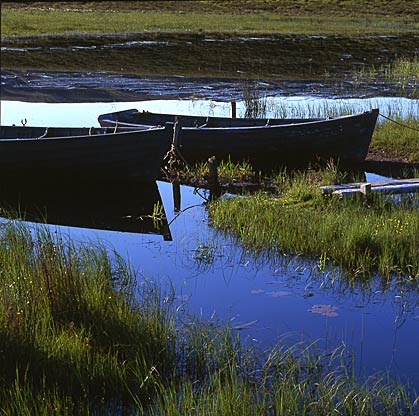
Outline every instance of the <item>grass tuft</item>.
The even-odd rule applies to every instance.
[[[373,194],[371,200],[365,201],[359,198],[341,200],[333,196],[323,196],[319,188],[319,184],[326,183],[313,174],[305,172],[287,176],[280,174],[277,179],[278,197],[261,193],[243,198],[230,198],[213,201],[209,207],[209,214],[213,225],[217,228],[227,231],[237,237],[241,243],[255,252],[285,253],[325,259],[355,276],[359,275],[368,276],[377,272],[386,276],[406,274],[417,281],[419,277],[419,221],[417,197],[406,198],[399,201]],[[331,174],[329,169],[326,182],[330,183]]]

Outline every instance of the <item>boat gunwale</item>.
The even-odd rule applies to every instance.
[[[122,131],[88,134],[76,135],[51,136],[39,137],[6,138],[0,137],[0,143],[20,141],[54,141],[65,140],[67,141],[81,139],[85,140],[97,138],[114,138],[123,135],[133,136],[138,133],[143,133],[147,131],[151,131],[159,133],[166,131],[166,126],[155,126],[148,129],[136,129],[128,128]],[[40,126],[0,126],[1,127],[20,129],[46,129],[46,127]],[[65,131],[71,131],[71,129],[85,129],[87,132],[91,129],[87,127],[78,128],[80,127],[50,127],[53,129],[63,130],[63,135]],[[99,129],[104,129],[107,127],[93,127]]]

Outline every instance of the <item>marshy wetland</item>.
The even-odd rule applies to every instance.
[[[418,196],[341,199],[322,196],[319,185],[356,180],[376,181],[384,177],[419,177],[419,123],[418,2],[362,3],[355,12],[350,1],[341,7],[318,0],[305,2],[241,2],[240,12],[229,2],[65,2],[2,4],[1,123],[51,126],[70,125],[97,126],[98,114],[133,108],[158,112],[207,115],[229,115],[229,101],[236,100],[238,115],[253,114],[270,117],[327,117],[380,107],[380,115],[365,164],[350,172],[342,172],[335,161],[297,171],[285,169],[262,175],[247,164],[221,163],[218,174],[227,192],[215,201],[204,186],[209,166],[183,166],[171,176],[184,185],[171,184],[165,177],[148,187],[117,183],[100,184],[94,191],[83,186],[19,189],[2,184],[0,240],[1,275],[0,336],[0,409],[6,414],[221,414],[315,414],[414,415],[418,413],[419,371],[419,205]]]

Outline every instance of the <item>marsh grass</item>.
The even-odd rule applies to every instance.
[[[267,97],[255,82],[243,81],[242,84],[243,97],[244,97],[245,112],[244,117],[247,118],[262,118],[266,117],[267,111]]]
[[[145,280],[135,291],[132,271],[116,256],[111,257],[99,246],[76,246],[43,228],[31,230],[18,223],[7,222],[1,225],[0,252],[1,271],[0,300],[0,393],[1,413],[7,415],[39,415],[54,414],[71,415],[116,414],[121,415],[238,414],[349,414],[365,415],[386,414],[413,414],[418,409],[413,399],[402,386],[385,380],[359,383],[348,369],[348,362],[343,351],[323,353],[313,346],[296,345],[292,347],[277,346],[266,354],[248,347],[228,325],[211,321],[206,322],[176,314],[171,305],[170,296],[163,297],[155,285]]]
[[[193,383],[189,380],[181,384],[180,389],[173,386],[161,394],[151,412],[152,415],[177,415],[181,414],[196,415],[210,414],[217,415],[330,415],[338,414],[347,415],[385,415],[413,414],[416,407],[408,393],[397,384],[393,384],[384,378],[369,379],[363,385],[357,382],[339,349],[327,354],[321,354],[313,348],[287,347],[280,346],[270,351],[262,361],[248,351],[244,359],[233,355],[222,359],[223,365],[213,370],[210,377],[206,383]],[[231,343],[232,351],[237,351],[237,346]],[[176,397],[172,394],[177,391]]]
[[[362,276],[366,277],[379,273],[389,278],[395,275],[402,276],[407,280],[417,281],[419,277],[419,231],[418,198],[414,197],[398,200],[373,194],[371,200],[365,201],[360,198],[344,199],[323,196],[319,188],[320,183],[330,183],[330,172],[326,181],[318,180],[317,176],[304,173],[287,176],[281,175],[278,179],[278,196],[259,194],[241,198],[222,199],[211,203],[209,207],[209,213],[212,223],[216,228],[227,231],[237,237],[243,245],[256,252],[284,253],[318,258],[345,271],[352,277]]]
[[[389,63],[377,67],[373,65],[369,66],[364,66],[353,72],[353,78],[356,84],[360,85],[363,83],[367,83],[384,81],[396,83],[401,91],[409,90],[408,95],[414,98],[418,98],[418,94],[417,90],[419,86],[419,60],[416,56],[411,58],[404,57],[400,57]]]

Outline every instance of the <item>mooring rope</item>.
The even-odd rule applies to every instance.
[[[415,131],[419,132],[419,129],[409,126],[403,123],[401,123],[384,115],[381,113],[379,113],[380,116],[396,124],[401,126],[412,130]]]
[[[187,207],[182,210],[181,210],[175,214],[175,216],[168,222],[168,226],[169,226],[183,213],[188,210],[192,208],[199,207],[203,206],[201,205],[203,204],[195,204],[193,205],[187,206]]]

